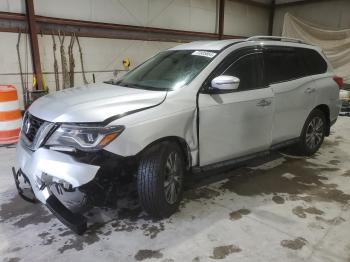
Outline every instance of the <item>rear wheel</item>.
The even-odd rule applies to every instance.
[[[311,112],[304,125],[302,133],[300,137],[300,141],[298,145],[298,152],[303,155],[309,156],[317,152],[321,145],[324,139],[326,131],[326,119],[324,113],[321,111],[316,109]]]
[[[139,164],[137,176],[137,183],[139,199],[142,206],[145,211],[152,216],[158,218],[163,218],[168,217],[177,210],[182,197],[183,187],[183,181],[185,170],[185,166],[184,159],[181,148],[175,143],[169,142],[162,142],[143,153]]]

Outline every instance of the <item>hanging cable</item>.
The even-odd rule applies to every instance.
[[[53,50],[54,64],[54,75],[55,79],[56,91],[59,91],[60,89],[59,79],[58,64],[56,56],[56,52],[57,48],[56,44],[55,37],[54,33],[52,31]]]
[[[31,102],[31,98],[29,94],[30,91],[28,86],[29,78],[29,59],[28,44],[29,40],[28,42],[29,36],[28,29],[26,28],[25,46],[25,86],[27,101],[27,103],[28,107]]]
[[[20,52],[20,46],[19,48],[21,37],[21,31],[19,30],[17,43],[16,47],[17,51],[18,61],[20,73],[20,77],[22,89],[22,93],[23,99],[24,108],[28,107],[27,106],[27,92],[25,88],[24,80],[23,75],[22,64]]]
[[[80,56],[81,68],[82,73],[83,81],[85,85],[88,84],[88,80],[87,82],[85,71],[84,68],[83,55],[81,46],[79,40],[78,36],[76,36],[76,40],[78,45],[79,51]]]
[[[75,39],[75,34],[73,33],[71,37],[70,42],[68,49],[69,67],[69,77],[70,87],[73,87],[74,85],[74,72],[75,64],[73,52],[73,48]]]
[[[62,37],[60,32],[59,30],[58,35],[58,36],[60,44],[61,65],[62,67],[62,89],[65,89],[69,87],[69,79],[67,65],[67,58],[66,60],[64,45],[65,35],[64,33]]]

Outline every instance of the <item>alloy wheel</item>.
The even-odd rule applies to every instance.
[[[180,165],[180,161],[181,161],[177,153],[173,151],[169,155],[166,161],[165,169],[164,184],[164,189],[166,201],[171,205],[175,203],[178,199],[182,184],[181,170]]]
[[[322,141],[324,130],[324,125],[323,121],[320,117],[316,116],[310,122],[307,128],[306,136],[305,137],[306,141],[306,145],[311,149],[313,149],[317,147]]]

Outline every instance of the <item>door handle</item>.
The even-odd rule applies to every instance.
[[[307,88],[305,91],[305,93],[309,94],[315,92],[315,88]]]
[[[257,106],[259,106],[263,107],[271,105],[272,102],[268,100],[264,99],[260,100],[257,104]]]

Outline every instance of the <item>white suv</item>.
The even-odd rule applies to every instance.
[[[37,199],[43,203],[64,223],[77,233],[82,233],[86,228],[86,220],[82,215],[71,212],[58,198],[59,193],[78,190],[84,193],[89,201],[98,206],[114,203],[122,177],[135,177],[140,202],[145,211],[157,218],[168,217],[177,210],[183,191],[184,177],[191,172],[201,172],[220,167],[231,167],[274,149],[295,144],[302,155],[312,155],[318,150],[325,136],[329,136],[331,125],[335,123],[341,106],[338,93],[343,80],[336,76],[319,48],[294,39],[267,37],[253,37],[245,40],[202,41],[184,44],[158,54],[117,80],[60,91],[41,98],[34,103],[25,114],[20,141],[17,147],[18,170],[13,169],[18,191],[26,199],[32,201]],[[22,179],[29,183],[35,196],[30,197],[24,188]]]

